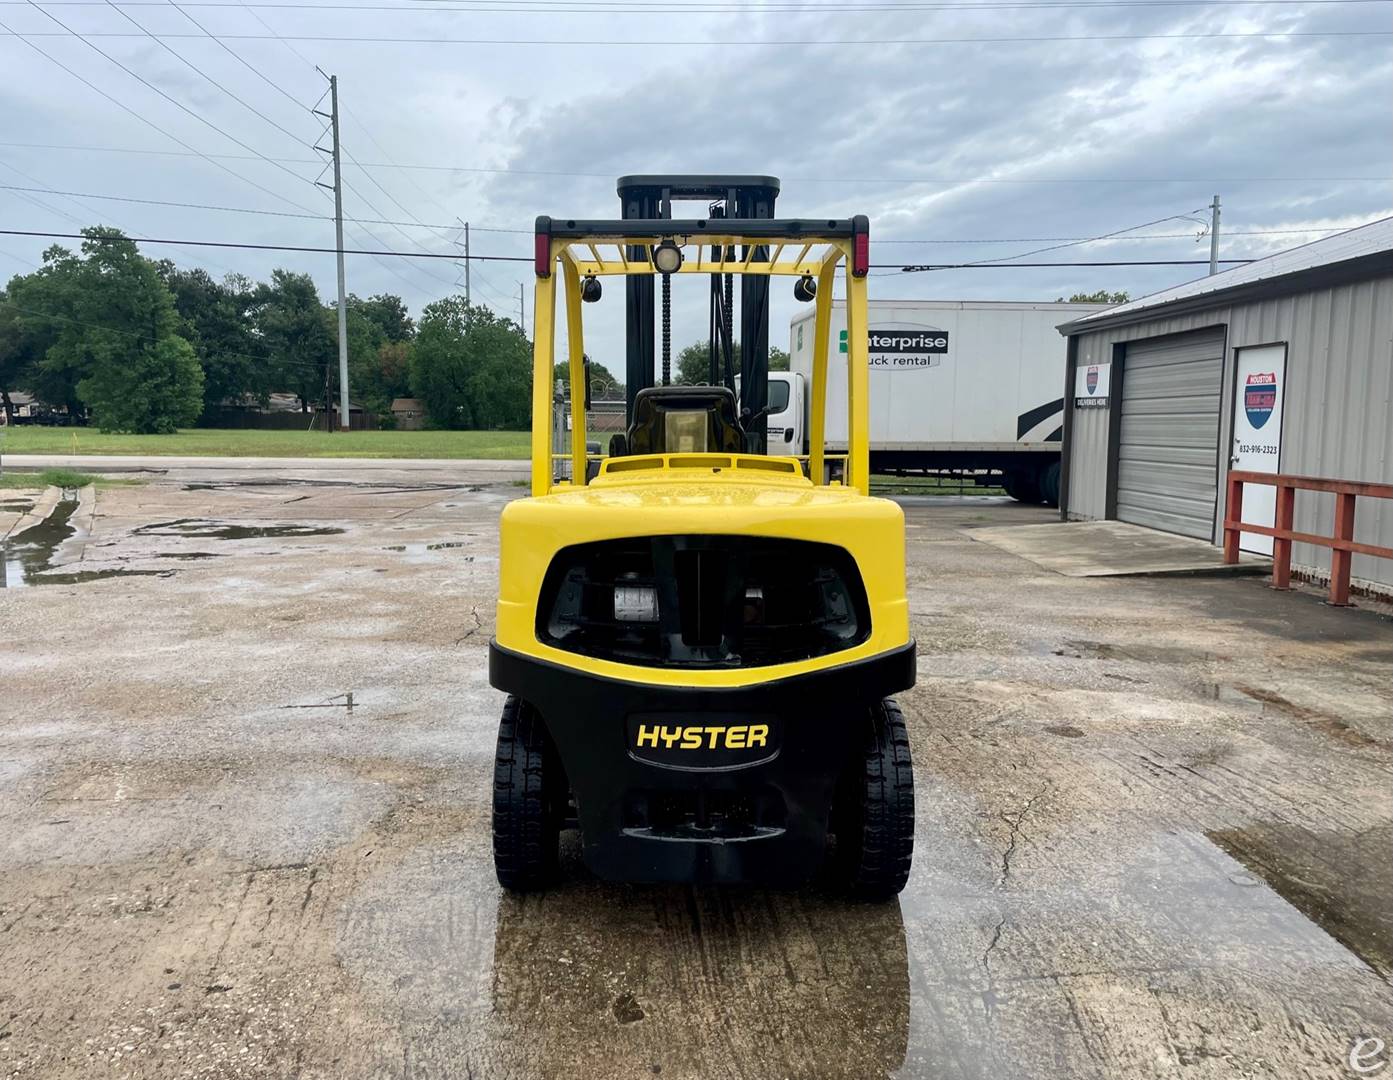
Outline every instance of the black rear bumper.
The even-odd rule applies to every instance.
[[[915,684],[915,643],[871,658],[743,688],[676,687],[614,680],[519,654],[490,642],[490,683],[527,701],[540,712],[556,745],[577,801],[586,863],[600,877],[623,881],[746,882],[782,883],[806,879],[817,872],[825,853],[829,813],[835,782],[862,752],[866,707]]]

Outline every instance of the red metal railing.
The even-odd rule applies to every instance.
[[[1247,532],[1273,537],[1273,588],[1290,589],[1292,543],[1297,542],[1327,547],[1332,550],[1329,601],[1332,605],[1345,606],[1349,603],[1351,559],[1354,553],[1393,559],[1393,549],[1353,540],[1356,496],[1393,499],[1393,484],[1334,480],[1285,474],[1270,474],[1236,469],[1228,474],[1228,498],[1224,528],[1224,557],[1226,563],[1237,563],[1239,556],[1240,533]],[[1295,493],[1300,490],[1330,493],[1336,496],[1333,537],[1293,531]],[[1276,487],[1275,525],[1271,527],[1241,522],[1244,484],[1262,484]]]

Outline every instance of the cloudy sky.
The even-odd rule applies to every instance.
[[[311,112],[326,86],[315,65],[340,78],[349,247],[454,253],[457,218],[471,221],[474,254],[528,257],[534,215],[617,216],[614,177],[639,172],[749,172],[781,177],[785,216],[869,214],[877,265],[997,260],[1170,217],[1124,238],[1058,249],[1039,259],[1206,259],[1202,210],[1216,192],[1223,198],[1223,256],[1258,256],[1393,213],[1393,0],[652,0],[0,0],[0,228],[60,233],[101,221],[139,236],[332,247],[331,198],[315,185],[321,120]],[[1201,275],[1203,266],[877,271],[871,298],[1044,299],[1107,287],[1139,295]],[[450,261],[354,255],[347,264],[351,292],[402,294],[413,311],[454,290],[463,273]],[[327,299],[335,287],[332,255],[149,245],[146,254],[263,278],[276,265],[312,272]],[[475,263],[474,297],[515,318],[528,263]],[[591,353],[622,369],[622,292],[613,288],[592,314]],[[0,278],[31,269],[50,240],[0,234]],[[705,336],[705,284],[693,280],[677,306],[677,344]],[[794,303],[776,288],[771,340],[782,343]]]

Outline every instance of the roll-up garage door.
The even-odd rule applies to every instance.
[[[1116,516],[1121,520],[1198,538],[1212,539],[1217,491],[1217,453],[1225,333],[1220,329],[1126,345],[1121,409]]]

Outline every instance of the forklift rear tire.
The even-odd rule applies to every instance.
[[[492,828],[495,869],[499,883],[509,891],[526,892],[540,890],[555,882],[559,875],[559,839],[566,806],[568,786],[558,756],[539,713],[531,705],[512,695],[505,702],[499,729],[495,761]]]
[[[868,709],[862,759],[842,778],[833,808],[832,823],[835,840],[833,859],[837,880],[854,898],[871,901],[892,899],[903,889],[909,877],[913,851],[914,815],[914,786],[910,747],[902,712],[893,699],[886,699]]]

